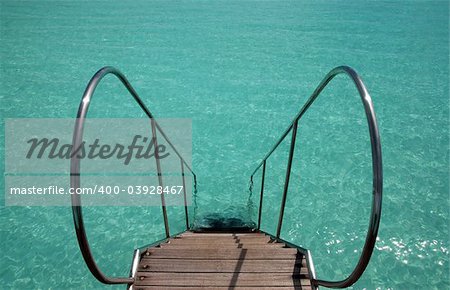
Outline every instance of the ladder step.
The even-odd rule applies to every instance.
[[[197,286],[151,286],[141,285],[134,288],[136,290],[197,290],[200,288]],[[250,286],[242,287],[241,286],[235,289],[242,290],[289,290],[310,289],[312,288],[308,285],[303,288],[297,285],[295,286],[277,286],[279,287],[274,286],[268,287],[258,286],[254,287]],[[207,289],[206,286],[202,289],[215,290],[228,290],[231,288],[228,286],[223,286],[207,287]]]
[[[262,236],[263,237],[267,235],[260,233],[200,233],[186,232],[181,234],[178,236],[185,237],[258,237]]]
[[[169,243],[176,244],[209,244],[227,244],[248,243],[253,243],[258,244],[265,243],[269,243],[272,241],[268,238],[246,239],[226,239],[218,238],[220,239],[206,238],[201,239],[203,238],[198,239],[194,238],[190,239],[182,238],[178,238],[174,239],[170,239]]]
[[[286,246],[281,243],[258,243],[254,244],[248,243],[224,243],[219,245],[221,249],[235,249],[239,248],[246,249],[257,249],[278,248],[283,248]],[[218,246],[218,244],[210,243],[200,243],[202,244],[196,243],[192,244],[178,243],[165,243],[160,245],[161,248],[192,249],[216,249]]]
[[[262,235],[257,235],[259,236],[178,236],[172,239],[175,240],[231,240],[229,241],[238,240],[270,240],[270,237]]]
[[[149,272],[172,272],[176,273],[189,272],[199,273],[197,272],[214,273],[234,273],[238,272],[243,273],[293,273],[295,272],[306,275],[307,273],[306,263],[304,259],[300,262],[289,260],[281,260],[276,263],[271,260],[205,260],[165,259],[146,259],[145,262],[139,265],[138,271]]]
[[[290,248],[270,249],[266,249],[263,251],[256,249],[189,249],[183,250],[168,248],[152,248],[147,250],[147,252],[143,257],[144,259],[149,258],[181,259],[221,259],[232,260],[241,259],[266,260],[281,260],[288,259],[295,260],[296,258],[297,250]]]
[[[261,286],[270,287],[284,286],[293,287],[297,284],[304,286],[310,286],[309,280],[301,279],[301,276],[296,277],[291,274],[293,273],[272,273],[269,275],[266,273],[178,273],[175,275],[172,273],[139,272],[135,285],[138,286],[142,285],[155,286],[184,286],[207,287],[233,287],[246,286],[257,287]]]

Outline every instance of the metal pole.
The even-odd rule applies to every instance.
[[[188,231],[190,227],[189,226],[188,209],[187,205],[186,188],[185,180],[184,167],[184,163],[182,159],[180,159],[181,164],[182,180],[183,189],[184,199],[185,217],[186,224],[186,228]]]
[[[258,224],[257,229],[260,230],[261,223],[261,219],[263,202],[264,187],[265,179],[266,164],[266,160],[263,161],[262,178],[261,185],[260,200],[258,218]]]
[[[163,184],[161,167],[158,150],[157,133],[154,119],[152,118],[151,120],[152,134],[154,149],[154,156],[155,156],[158,175],[159,186],[163,189]],[[168,238],[170,237],[170,233],[167,215],[164,193],[162,193],[161,196],[162,209],[166,236]]]
[[[283,193],[280,211],[279,219],[276,236],[278,238],[280,238],[281,229],[283,220],[286,201],[287,194],[289,183],[292,164],[293,157],[295,149],[295,145],[297,129],[298,125],[298,120],[296,120],[293,125],[292,131],[292,135],[288,161],[286,175]]]

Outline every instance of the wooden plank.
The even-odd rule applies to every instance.
[[[229,239],[238,238],[261,238],[270,237],[262,234],[183,234],[176,237],[177,238],[231,238]]]
[[[270,243],[270,240],[265,238],[266,239],[172,239],[168,242],[170,243],[174,243],[195,244],[195,243],[202,244],[200,243],[207,244],[215,244],[246,243]]]
[[[179,286],[151,286],[141,285],[134,288],[136,290],[193,290],[197,289],[220,290],[230,290],[230,287],[227,286],[223,287],[206,287],[208,286],[202,287],[196,286],[192,287],[186,286],[187,287]],[[254,287],[248,286],[250,287],[245,287],[239,286],[233,287],[233,289],[242,290],[273,290],[271,289],[278,290],[310,290],[312,289],[310,285],[303,286],[278,286],[266,287],[258,286]]]
[[[241,243],[223,244],[203,244],[205,243],[200,244],[196,244],[174,243],[176,244],[170,243],[165,243],[160,245],[161,248],[166,248],[189,249],[215,249],[219,248],[224,249],[240,248],[253,249],[279,248],[285,247],[285,245],[280,243],[272,243],[250,244],[246,243],[242,244]]]
[[[249,247],[253,246],[262,245],[269,245],[274,244],[276,243],[258,242],[216,242],[213,241],[209,242],[172,242],[161,244],[161,246],[168,245],[177,245],[194,246],[199,245],[208,246],[213,246],[219,248],[223,246],[230,246],[245,245]],[[278,243],[278,245],[283,245],[279,243]]]
[[[189,242],[187,241],[192,241],[203,242],[201,241],[208,242],[212,241],[223,242],[234,242],[238,241],[243,242],[251,242],[260,241],[269,242],[271,238],[267,237],[244,237],[234,238],[228,237],[230,238],[220,237],[217,238],[213,237],[209,237],[211,238],[205,237],[181,237],[179,238],[173,238],[169,240],[174,241],[184,241]]]
[[[175,237],[170,239],[173,240],[183,240],[187,241],[191,240],[202,241],[209,241],[213,240],[220,241],[234,241],[238,240],[245,241],[251,241],[260,240],[269,241],[270,237],[265,236],[263,237],[220,237],[216,238],[212,237]]]
[[[298,284],[305,286],[311,285],[309,279],[300,279],[300,276],[294,281],[292,274],[284,273],[273,273],[269,275],[266,273],[178,273],[174,275],[173,273],[165,273],[139,272],[136,281],[135,285],[164,286],[177,286],[214,287],[221,286],[226,287],[245,286],[256,287],[263,286],[268,287],[285,286],[292,287]]]
[[[193,238],[194,239],[238,239],[236,238],[243,239],[255,239],[266,238],[270,238],[269,236],[257,234],[245,235],[226,235],[218,234],[220,235],[206,234],[194,234],[190,235],[181,235],[173,238],[189,239]]]
[[[207,260],[157,259],[145,259],[139,264],[138,271],[149,272],[174,272],[178,273],[185,272],[195,273],[202,272],[206,273],[213,272],[233,273],[237,272],[246,273],[294,273],[294,267],[296,272],[300,270],[300,274],[308,275],[305,259],[304,259],[296,264],[296,260],[281,260],[277,261],[271,260]]]
[[[297,250],[292,248],[272,249],[267,249],[263,251],[256,249],[216,249],[182,250],[167,248],[151,248],[144,254],[143,258],[150,258],[181,259],[224,259],[231,260],[240,259],[277,260],[294,259],[296,258]]]
[[[256,233],[258,232],[252,233],[206,233],[202,232],[198,233],[190,232],[185,232],[179,235],[180,236],[265,236],[265,234],[261,233]]]

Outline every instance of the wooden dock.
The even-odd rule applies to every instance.
[[[293,289],[312,289],[305,257],[297,249],[291,248],[284,244],[275,242],[262,233],[200,233],[186,232],[154,247],[148,248],[143,254],[139,263],[133,289],[137,290],[160,289],[186,290],[191,289],[272,289],[278,290]]]

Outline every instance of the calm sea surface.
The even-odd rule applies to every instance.
[[[224,217],[256,218],[257,194],[248,202],[249,175],[289,123],[326,73],[334,67],[343,64],[353,67],[361,74],[374,101],[382,140],[385,181],[383,211],[378,240],[371,262],[354,289],[449,289],[449,3],[445,1],[109,1],[1,1],[0,14],[0,96],[3,134],[4,118],[74,117],[83,91],[92,74],[104,65],[112,65],[123,71],[150,109],[158,117],[192,118],[193,124],[193,164],[199,183],[197,217],[219,212]],[[337,77],[300,122],[282,237],[311,250],[319,279],[343,279],[351,272],[360,254],[368,225],[371,197],[371,159],[367,127],[359,96],[347,77]],[[82,259],[75,237],[70,209],[63,207],[2,207],[0,211],[0,284],[2,289],[123,289],[123,286],[103,286],[92,277]],[[163,237],[163,227],[160,208],[115,208],[85,208],[88,236],[100,267],[109,275],[128,275],[133,249]],[[109,77],[98,87],[89,115],[93,117],[143,117],[142,113],[115,78]],[[278,216],[289,143],[289,137],[268,161],[262,228],[273,233]],[[171,227],[182,229],[184,220],[180,209],[170,209]],[[0,137],[0,148],[4,153],[4,136]]]

